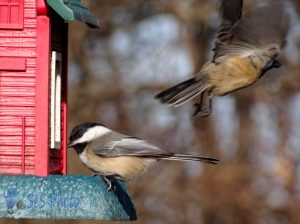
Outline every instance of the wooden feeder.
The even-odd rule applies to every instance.
[[[78,0],[69,0],[63,2],[59,0],[48,0],[46,4],[45,0],[0,0],[0,174],[32,174],[42,176],[50,174],[66,174],[66,125],[67,103],[67,66],[68,24],[64,21],[77,20],[87,23],[90,27],[98,27],[98,22]]]
[[[0,0],[0,217],[25,218],[81,218],[114,220],[123,220],[134,219],[135,215],[133,206],[133,216],[127,215],[127,210],[121,211],[117,208],[121,198],[113,193],[106,194],[106,185],[102,183],[102,178],[96,181],[94,177],[58,176],[47,176],[51,174],[66,174],[67,112],[67,67],[68,25],[67,21],[78,20],[93,28],[99,27],[98,21],[79,0]],[[104,200],[100,209],[94,194],[99,195],[99,200]],[[88,192],[87,187],[94,188],[93,192]],[[76,180],[85,184],[76,185]],[[85,195],[84,202],[80,194]],[[109,218],[104,214],[110,214]],[[94,214],[91,208],[95,209]],[[87,213],[85,209],[91,212]]]

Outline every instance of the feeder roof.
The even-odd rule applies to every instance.
[[[82,4],[80,0],[47,0],[48,5],[58,13],[65,21],[69,21],[78,20],[85,23],[89,26],[93,28],[99,28],[99,22],[97,18],[93,16],[87,8]]]

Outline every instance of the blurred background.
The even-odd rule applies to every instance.
[[[166,223],[219,223],[254,223],[265,224],[300,223],[300,24],[299,16],[300,8],[300,0],[286,1],[292,20],[291,30],[288,37],[288,43],[281,57],[282,67],[270,71],[253,86],[223,97],[213,98],[213,114],[209,118],[193,119],[191,115],[193,111],[192,102],[175,109],[161,104],[154,99],[154,95],[164,89],[193,76],[210,57],[214,38],[220,22],[217,0],[89,0],[84,1],[92,13],[101,20],[101,28],[97,30],[90,29],[80,23],[70,24],[69,43],[69,113],[68,118],[69,132],[77,124],[87,121],[100,122],[117,131],[145,139],[165,149],[177,152],[192,153],[216,157],[222,160],[218,166],[204,165],[199,163],[161,162],[147,173],[135,181],[128,183],[128,188],[134,200],[139,219],[135,223],[155,224]],[[68,156],[68,174],[91,175],[90,171],[81,164],[74,150],[70,150]],[[244,8],[248,9],[262,3],[272,4],[272,0],[246,0]],[[97,223],[93,221],[46,221],[50,223]],[[45,223],[45,221],[19,220],[14,223]],[[0,222],[12,223],[13,219]]]

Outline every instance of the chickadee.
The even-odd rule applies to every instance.
[[[195,104],[196,108],[194,115],[205,116],[209,115],[211,111],[211,100],[213,96],[221,96],[251,85],[270,69],[277,68],[281,66],[277,59],[278,55],[285,43],[289,25],[289,16],[285,13],[282,1],[273,1],[267,5],[262,7],[258,7],[241,18],[243,4],[243,0],[223,0],[221,4],[222,22],[217,34],[212,59],[205,64],[196,76],[188,80],[178,84],[156,95],[155,98],[166,104],[171,106],[178,107],[195,97],[200,95],[199,103]]]
[[[119,179],[128,180],[135,178],[145,171],[146,171],[149,166],[160,160],[198,161],[206,163],[215,164],[219,161],[218,159],[196,155],[184,154],[179,154],[164,150],[161,149],[143,140],[133,137],[121,134],[113,131],[99,123],[91,123],[87,122],[74,127],[69,138],[70,142],[67,147],[72,147],[75,149],[84,165],[94,172],[104,177],[109,186],[109,190],[111,187],[111,183],[107,177],[114,177]]]

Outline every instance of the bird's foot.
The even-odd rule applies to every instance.
[[[111,190],[115,191],[116,189],[116,187],[113,183],[108,177],[104,176],[102,176],[107,185],[108,186],[107,191],[111,191]]]
[[[201,103],[198,103],[194,104],[195,109],[193,115],[193,117],[205,117],[210,115],[211,111],[212,110],[208,107],[203,106]]]
[[[116,190],[116,187],[109,178],[109,177],[102,175],[98,173],[96,173],[92,174],[93,177],[97,176],[102,177],[105,182],[106,183],[108,188],[107,187],[107,191]]]

